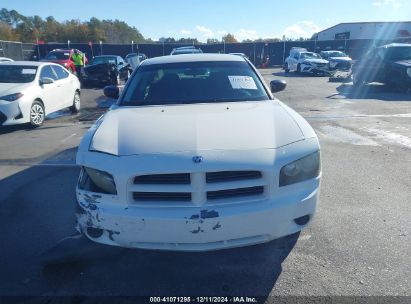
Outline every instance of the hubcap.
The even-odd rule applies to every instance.
[[[39,125],[43,122],[44,118],[44,111],[42,107],[40,105],[36,104],[32,106],[31,111],[31,120],[34,124]]]

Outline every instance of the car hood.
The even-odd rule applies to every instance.
[[[53,60],[43,59],[39,61],[44,62],[49,62],[58,64],[63,65],[64,63],[68,63],[70,61],[68,60]]]
[[[3,96],[16,93],[19,93],[26,89],[26,88],[30,86],[30,83],[0,83],[0,97]]]
[[[314,63],[327,64],[328,62],[327,60],[321,59],[305,59],[302,61],[307,62]]]
[[[347,61],[351,62],[353,60],[349,57],[330,57],[330,60],[340,62],[347,62]]]
[[[90,150],[98,151],[120,156],[144,154],[152,154],[215,150],[249,150],[278,148],[304,139],[304,135],[293,117],[277,101],[266,101],[264,102],[250,102],[207,104],[141,107],[119,107],[110,111],[98,122],[99,125],[92,139]]]
[[[85,72],[89,73],[105,71],[111,70],[111,68],[115,66],[114,64],[110,63],[100,63],[102,64],[87,65],[84,69]]]

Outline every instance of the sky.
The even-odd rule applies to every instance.
[[[0,8],[15,9],[21,14],[29,16],[38,15],[44,18],[51,15],[58,21],[73,19],[86,21],[93,17],[101,19],[119,19],[138,29],[145,38],[151,38],[157,40],[162,37],[187,38],[196,38],[204,42],[209,38],[219,39],[227,33],[232,33],[239,40],[265,38],[280,38],[284,35],[289,38],[310,37],[317,32],[342,22],[391,21],[411,21],[411,0],[295,0],[291,1],[275,0],[132,0],[67,1],[51,0],[0,0]]]

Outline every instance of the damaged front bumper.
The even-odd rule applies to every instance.
[[[298,232],[306,225],[315,213],[318,195],[319,178],[315,180],[304,182],[316,188],[313,192],[307,191],[297,192],[292,196],[255,202],[247,204],[178,208],[168,207],[170,208],[123,206],[109,203],[110,199],[107,195],[92,195],[87,192],[77,189],[77,229],[93,241],[104,244],[132,248],[180,251],[204,251],[224,249],[259,244]]]

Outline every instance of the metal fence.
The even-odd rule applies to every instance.
[[[206,53],[245,53],[255,65],[259,66],[269,58],[269,65],[282,65],[289,52],[292,47],[302,47],[314,52],[319,52],[323,50],[339,50],[344,51],[354,59],[358,59],[372,47],[383,45],[392,42],[409,42],[411,41],[363,40],[333,40],[329,41],[287,41],[272,43],[259,42],[255,43],[231,43],[207,44],[193,45],[201,49]],[[109,55],[118,55],[124,57],[129,53],[137,52],[146,54],[149,58],[171,54],[172,49],[183,46],[187,44],[163,44],[159,43],[153,44],[112,44],[60,43],[36,44],[2,41],[0,39],[0,56],[8,57],[17,60],[37,60],[45,57],[47,53],[54,49],[69,48],[75,48],[85,52],[88,58],[104,54]]]
[[[36,60],[38,57],[38,50],[36,44],[28,43],[5,41],[0,40],[0,57],[5,57],[10,58],[14,60]]]

